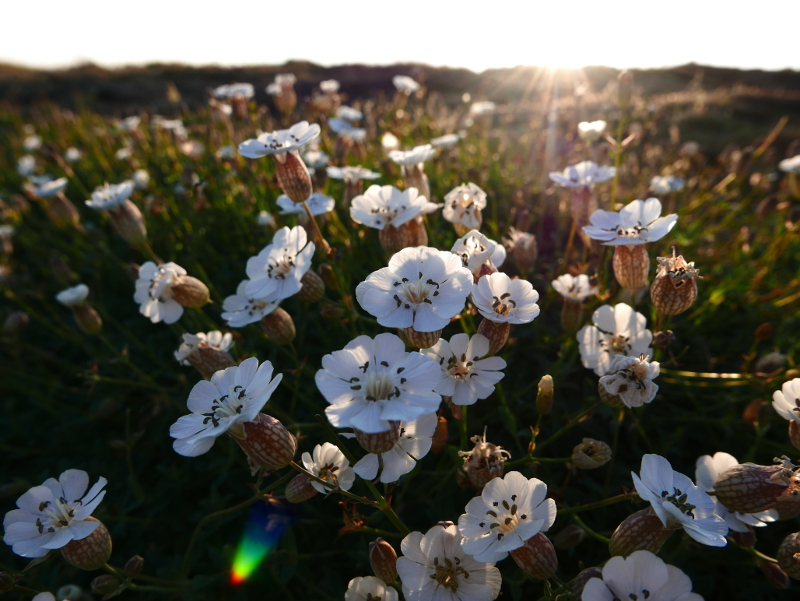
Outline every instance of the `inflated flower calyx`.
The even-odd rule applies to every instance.
[[[176,278],[170,289],[170,293],[173,299],[181,305],[185,307],[190,307],[199,308],[210,302],[210,294],[206,285],[196,278],[189,276],[181,275]]]
[[[312,270],[308,270],[301,278],[302,289],[293,296],[299,301],[306,303],[311,303],[319,301],[324,295],[325,291],[325,282],[317,273]]]
[[[567,549],[572,548],[580,544],[585,539],[586,535],[585,531],[582,528],[575,524],[570,524],[556,534],[552,542],[557,549]]]
[[[552,409],[554,394],[554,387],[553,378],[549,375],[545,375],[541,379],[538,385],[538,389],[536,403],[537,411],[542,415],[549,415]]]
[[[783,540],[778,550],[776,557],[781,568],[792,578],[796,580],[800,580],[800,531],[789,535]]]
[[[589,470],[598,468],[606,464],[611,458],[612,452],[610,446],[604,442],[585,437],[582,442],[574,447],[571,458],[573,464],[576,468]]]
[[[613,257],[613,269],[616,280],[622,288],[635,291],[645,286],[649,283],[649,275],[650,261],[648,253],[644,244],[636,245],[620,245],[615,247],[615,251]]]
[[[284,193],[294,202],[300,204],[310,197],[313,192],[313,187],[310,175],[307,167],[304,162],[300,157],[298,151],[294,151],[273,155],[277,178],[280,186]]]
[[[355,428],[354,429],[356,439],[359,443],[367,452],[376,454],[389,452],[399,440],[401,434],[400,421],[389,421],[390,427],[388,430],[375,433],[367,433]]]
[[[554,575],[558,567],[558,562],[554,547],[552,543],[544,533],[540,532],[531,538],[525,541],[523,546],[510,552],[511,556],[520,568],[533,578],[542,580],[550,578]]]
[[[374,541],[369,544],[369,559],[374,575],[388,584],[396,580],[398,575],[396,566],[397,562],[397,553],[390,543],[379,537]]]
[[[773,586],[778,589],[788,589],[791,585],[791,581],[790,577],[779,564],[758,558],[755,562],[764,575]]]
[[[442,329],[431,332],[419,332],[412,327],[398,329],[400,334],[408,343],[411,346],[418,349],[426,349],[431,347],[438,342],[441,336]]]
[[[290,344],[294,339],[296,335],[296,329],[291,315],[278,306],[274,311],[266,315],[261,319],[260,324],[262,329],[269,339],[277,344],[282,345]]]
[[[147,232],[143,216],[138,206],[128,199],[121,204],[108,210],[108,216],[114,228],[120,236],[131,246],[136,247],[147,243]]]
[[[89,536],[79,540],[73,540],[61,549],[62,555],[67,562],[80,569],[89,571],[98,569],[108,562],[112,551],[112,542],[109,532],[103,523],[93,517],[89,517],[86,521],[100,522],[98,526]]]
[[[737,465],[720,475],[714,485],[715,496],[729,511],[738,511],[744,513],[755,513],[775,508],[780,498],[785,513],[789,513],[795,505],[800,512],[800,478],[797,474],[797,469],[785,456],[780,459],[776,458],[777,465],[765,466],[748,463]]]
[[[253,421],[244,422],[241,432],[228,431],[240,447],[255,464],[270,470],[280,469],[288,465],[294,457],[297,447],[297,440],[282,424],[278,419],[260,412]]]
[[[459,451],[459,455],[464,457],[463,469],[472,484],[479,488],[483,488],[491,479],[504,476],[504,462],[511,457],[510,453],[501,447],[487,441],[485,432],[483,436],[477,435],[470,438],[475,445],[472,451]]]
[[[676,315],[685,311],[695,302],[698,292],[696,280],[701,277],[693,262],[687,263],[682,256],[677,256],[673,247],[673,257],[658,257],[658,270],[650,289],[651,299],[658,312],[663,315]]]
[[[311,498],[317,494],[317,490],[312,486],[309,478],[304,474],[298,474],[286,485],[285,494],[286,500],[292,503],[301,503]]]
[[[646,550],[657,554],[668,538],[674,533],[677,529],[666,529],[657,515],[649,507],[630,515],[618,526],[612,535],[609,544],[609,550],[612,556],[617,555],[627,556],[638,550]]]
[[[428,236],[422,220],[415,218],[398,226],[389,224],[379,231],[379,239],[382,247],[388,255],[392,255],[400,251],[405,248],[419,246],[428,246]]]
[[[436,428],[432,440],[431,452],[438,455],[447,443],[448,437],[448,424],[447,419],[439,414]]]

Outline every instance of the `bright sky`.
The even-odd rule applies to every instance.
[[[610,0],[549,0],[462,2],[435,0],[349,0],[337,2],[316,0],[243,0],[179,2],[168,0],[72,0],[41,0],[34,2],[4,2],[2,9],[3,32],[0,36],[0,61],[45,68],[60,67],[90,61],[106,66],[160,62],[231,65],[279,64],[291,59],[303,59],[322,64],[420,62],[438,66],[466,67],[478,71],[488,68],[527,65],[575,68],[588,65],[647,68],[677,65],[692,62],[720,66],[769,69],[800,68],[797,27],[800,22],[800,0],[671,0],[662,2]]]

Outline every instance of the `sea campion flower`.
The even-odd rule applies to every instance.
[[[406,352],[403,341],[393,334],[385,333],[372,338],[362,335],[347,344],[344,349],[324,356],[322,360],[322,369],[316,372],[315,380],[318,388],[330,405],[325,411],[331,424],[339,428],[352,427],[367,433],[385,432],[395,427],[391,422],[413,421],[420,416],[437,411],[442,397],[432,391],[440,377],[439,366],[429,358],[416,352]]]
[[[300,225],[291,229],[284,227],[277,231],[272,242],[247,262],[246,272],[250,280],[246,287],[246,293],[258,299],[279,300],[287,298],[299,292],[302,287],[301,280],[310,268],[315,246],[313,242],[307,242],[306,232]]]
[[[336,167],[332,166],[327,168],[327,174],[329,178],[343,180],[345,185],[344,195],[342,199],[342,208],[349,209],[352,200],[363,193],[363,180],[373,180],[379,178],[380,174],[360,166],[354,166]]]
[[[778,166],[780,170],[786,172],[791,173],[800,174],[800,155],[798,155],[793,157],[781,160]]]
[[[317,148],[309,148],[302,156],[303,160],[309,168],[315,172],[315,170],[320,169],[327,166],[330,160],[329,156]]]
[[[497,108],[496,102],[489,101],[478,101],[471,104],[469,112],[471,116],[475,117],[478,116],[490,115],[496,112]]]
[[[347,120],[340,118],[332,118],[327,122],[331,128],[338,136],[337,143],[337,148],[334,153],[337,157],[345,154],[353,142],[363,141],[366,137],[366,129],[357,127]]]
[[[703,601],[702,597],[692,592],[692,581],[679,569],[666,563],[651,552],[644,550],[639,550],[627,557],[613,556],[602,568],[602,578],[592,578],[585,584],[580,601],[612,601],[616,599],[624,600],[691,601]]]
[[[329,94],[334,94],[338,92],[340,88],[340,82],[334,79],[324,80],[319,83],[320,90],[324,93]]]
[[[153,261],[149,261],[140,266],[134,297],[135,302],[140,303],[140,313],[150,319],[152,323],[157,323],[163,320],[167,324],[175,323],[182,316],[183,306],[173,298],[172,288],[178,281],[180,277],[186,275],[186,270],[173,262],[157,265]]]
[[[383,468],[380,472],[380,481],[384,483],[396,482],[403,475],[412,471],[417,462],[421,459],[430,451],[432,444],[432,438],[438,423],[437,413],[429,413],[410,421],[401,421],[398,440],[390,450],[382,454]],[[378,454],[370,453],[359,460],[353,467],[354,472],[365,480],[372,480],[377,477],[379,470]]]
[[[132,246],[137,246],[147,242],[147,233],[142,213],[139,209],[129,198],[135,188],[135,181],[127,180],[119,184],[110,185],[107,183],[103,186],[95,189],[90,200],[85,201],[86,205],[95,210],[106,211],[117,233]]]
[[[223,312],[221,317],[226,320],[230,327],[239,328],[251,323],[259,322],[264,317],[278,308],[281,299],[269,300],[246,293],[250,280],[244,280],[238,285],[236,294],[226,297],[223,303]]]
[[[725,537],[728,532],[728,526],[723,518],[715,513],[716,503],[707,493],[697,486],[686,476],[673,470],[669,462],[663,457],[653,454],[645,454],[642,460],[640,475],[631,472],[637,492],[643,500],[648,501],[665,529],[683,528],[687,534],[700,543],[711,546],[721,547],[727,544]]]
[[[562,308],[561,319],[562,326],[567,331],[577,331],[583,317],[583,303],[589,297],[597,294],[599,288],[587,275],[581,274],[576,277],[569,274],[563,274],[551,283],[552,287],[563,297],[564,301]]]
[[[183,333],[179,348],[174,354],[177,361],[186,366],[192,365],[202,374],[204,378],[209,379],[216,372],[235,365],[233,357],[227,352],[233,345],[232,333],[223,334],[219,331],[212,331],[207,333],[200,332],[196,334]]]
[[[698,291],[696,279],[702,279],[698,269],[694,267],[694,262],[686,262],[683,256],[677,256],[674,247],[672,257],[657,257],[658,268],[656,276],[650,288],[651,298],[656,310],[663,315],[674,315],[684,312],[693,304],[697,297]]]
[[[84,333],[91,335],[99,333],[102,328],[102,319],[95,309],[85,302],[89,293],[89,288],[84,283],[64,290],[56,295],[56,300],[63,305],[70,309],[77,324]]]
[[[88,519],[105,496],[106,479],[101,477],[96,484],[89,489],[89,477],[86,471],[71,469],[62,473],[58,479],[50,478],[41,485],[31,488],[15,502],[18,508],[6,513],[3,524],[5,532],[3,539],[6,544],[11,545],[14,553],[23,557],[36,558],[45,556],[50,550],[63,548],[71,541],[79,541],[86,538],[102,525],[100,521]]]
[[[34,195],[40,198],[51,198],[64,191],[67,187],[69,181],[68,178],[64,177],[42,183],[33,187],[31,191]]]
[[[649,361],[649,356],[642,355],[636,357],[617,354],[613,358],[606,374],[600,378],[598,386],[601,399],[608,404],[617,407],[626,406],[630,408],[639,407],[652,401],[656,395],[659,387],[652,381],[660,374],[660,363]]]
[[[84,302],[88,296],[89,292],[89,288],[84,284],[78,284],[78,285],[61,291],[56,296],[56,300],[63,305],[69,308],[71,308]]]
[[[494,478],[486,484],[480,496],[472,499],[466,506],[466,513],[459,517],[458,527],[464,538],[461,544],[462,549],[473,556],[477,561],[496,562],[505,558],[509,552],[522,547],[526,541],[551,527],[556,517],[556,501],[546,498],[547,488],[545,483],[535,478],[528,479],[518,472],[511,471],[502,478]]]
[[[63,156],[66,162],[70,163],[74,163],[82,158],[82,152],[74,147],[69,147],[65,152]]]
[[[302,458],[303,465],[308,472],[342,490],[349,490],[355,479],[355,474],[348,461],[340,449],[328,441],[315,447],[313,451],[313,455],[307,452],[303,453]],[[318,492],[326,494],[333,489],[313,480],[309,480],[309,484]]]
[[[650,190],[656,194],[663,195],[679,191],[685,187],[685,183],[683,179],[679,177],[671,175],[664,176],[654,176],[650,182]]]
[[[464,549],[464,538],[456,525],[450,522],[440,522],[424,535],[420,532],[412,532],[404,538],[401,544],[402,556],[397,559],[397,571],[401,579],[404,597],[408,601],[490,601],[499,595],[502,581],[500,572],[492,562],[477,560]]]
[[[505,376],[500,370],[505,369],[507,363],[500,357],[486,357],[490,349],[490,341],[479,333],[470,338],[467,333],[455,334],[449,341],[441,339],[429,349],[424,349],[420,351],[440,365],[441,375],[439,383],[435,386],[434,391],[446,397],[451,397],[454,405],[471,405],[480,399],[485,399],[494,392],[495,384]]]
[[[587,141],[590,143],[596,141],[602,137],[606,129],[606,122],[602,120],[590,122],[580,122],[578,125],[578,134],[581,140]]]
[[[344,597],[345,601],[398,601],[398,594],[396,590],[380,579],[372,576],[354,578],[349,582],[348,587]]]
[[[460,257],[464,266],[472,272],[476,282],[483,275],[496,272],[498,267],[505,261],[505,251],[504,247],[491,240],[476,230],[471,230],[456,241],[451,249],[452,253]]]
[[[276,107],[287,116],[295,109],[297,102],[297,98],[294,86],[297,80],[294,74],[289,73],[284,74],[277,74],[273,82],[266,87],[266,92],[273,97]]]
[[[254,97],[254,86],[249,83],[234,83],[220,86],[214,89],[213,93],[218,98],[225,99],[229,99],[237,97],[248,99]]]
[[[474,447],[468,451],[458,451],[459,456],[464,458],[462,469],[473,485],[482,490],[486,484],[493,479],[503,477],[505,468],[505,462],[511,458],[511,454],[502,447],[487,440],[486,428],[484,434],[471,437]]]
[[[34,156],[27,154],[29,155],[24,155],[18,159],[17,164],[17,171],[19,175],[23,177],[27,177],[33,174],[36,168],[36,160]]]
[[[593,325],[584,326],[577,334],[583,367],[594,370],[598,376],[603,376],[609,371],[614,356],[619,354],[631,357],[637,357],[641,355],[652,356],[651,344],[653,336],[650,330],[646,329],[646,318],[624,302],[613,306],[603,305],[592,314]]]
[[[458,134],[445,134],[445,135],[431,139],[430,144],[435,148],[443,148],[452,146],[456,144],[461,140],[462,136]]]
[[[313,216],[320,216],[333,210],[335,206],[334,199],[319,193],[314,192],[307,200],[306,203]],[[277,203],[280,208],[280,214],[284,215],[289,214],[294,214],[299,215],[301,220],[307,216],[306,212],[303,206],[294,202],[287,195],[282,195],[277,198]]]
[[[563,172],[551,172],[549,175],[550,179],[558,185],[563,187],[572,188],[590,187],[596,184],[603,183],[613,178],[616,172],[615,167],[604,166],[600,166],[592,161],[583,161],[576,164],[568,166]]]
[[[711,492],[719,476],[726,471],[740,464],[732,455],[722,452],[717,452],[713,456],[705,455],[699,458],[696,463],[696,478],[697,486],[707,492]],[[779,518],[778,512],[774,509],[753,513],[742,513],[728,510],[716,497],[712,497],[715,504],[715,513],[724,520],[731,531],[738,532],[748,532],[751,527],[763,527]]]
[[[507,235],[502,240],[503,244],[511,255],[514,263],[521,274],[525,275],[533,269],[538,253],[538,248],[535,236],[527,232],[518,230],[511,226]]]
[[[170,436],[176,439],[172,446],[178,454],[189,457],[195,457],[206,453],[214,444],[217,437],[229,431],[237,438],[245,437],[245,423],[254,421],[282,379],[282,373],[272,378],[273,366],[268,360],[259,365],[258,358],[250,357],[237,366],[229,367],[213,374],[210,380],[201,380],[191,390],[187,403],[191,414],[180,417],[170,428]]]
[[[366,311],[378,319],[378,323],[386,327],[411,328],[418,332],[437,332],[448,324],[450,319],[460,313],[472,286],[473,276],[467,268],[463,267],[460,259],[452,253],[428,247],[405,248],[392,256],[388,266],[370,274],[356,289],[356,296],[359,303]]]
[[[496,354],[504,345],[508,338],[511,325],[529,323],[541,313],[538,304],[539,295],[528,281],[520,279],[512,279],[504,273],[496,272],[482,277],[473,286],[471,299],[473,303],[484,318],[479,325],[478,332],[490,340],[490,354]]]
[[[450,191],[444,198],[445,204],[443,211],[443,217],[448,221],[453,223],[458,235],[462,236],[471,230],[479,230],[483,219],[481,212],[486,206],[486,193],[475,184],[470,182],[459,186]]]
[[[399,92],[409,95],[416,93],[420,88],[420,84],[410,77],[403,75],[397,75],[393,77],[393,83]]]
[[[420,194],[426,198],[430,199],[430,189],[428,179],[424,172],[424,162],[433,157],[436,151],[431,144],[425,144],[406,151],[394,150],[389,153],[389,157],[392,161],[401,166],[403,176],[404,176],[407,188],[413,187],[418,189]]]
[[[343,119],[347,121],[354,122],[360,121],[363,117],[363,113],[359,110],[349,106],[343,105],[336,108],[336,117]]]

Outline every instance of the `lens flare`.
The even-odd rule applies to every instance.
[[[290,524],[290,514],[286,507],[268,502],[260,502],[251,509],[244,535],[237,548],[230,577],[231,586],[237,586],[241,584],[256,570],[263,560],[277,545],[281,537]]]

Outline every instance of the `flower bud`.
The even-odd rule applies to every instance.
[[[71,307],[75,321],[82,331],[88,335],[94,335],[100,332],[102,328],[102,319],[94,308],[86,303],[82,303]]]
[[[144,558],[138,555],[135,555],[128,560],[125,565],[123,569],[126,575],[130,578],[134,578],[139,575],[142,571],[144,563]]]
[[[143,216],[139,208],[129,198],[121,204],[109,210],[108,214],[113,226],[119,235],[130,245],[135,247],[143,244],[147,242],[147,233]]]
[[[609,550],[612,556],[618,555],[627,556],[638,550],[646,550],[652,553],[657,554],[665,542],[676,531],[672,529],[666,529],[656,514],[649,507],[632,514],[623,521],[612,534],[609,545]]]
[[[398,575],[396,567],[397,559],[397,553],[390,543],[379,537],[374,541],[369,544],[369,560],[374,575],[388,584],[396,580]]]
[[[60,228],[74,227],[81,232],[85,231],[80,222],[80,216],[74,204],[67,199],[63,192],[60,192],[51,198],[48,207],[48,216],[55,225]]]
[[[561,530],[553,539],[554,546],[559,549],[568,549],[576,546],[582,542],[586,535],[585,531],[575,524],[570,524]]]
[[[554,387],[553,378],[549,375],[545,375],[541,379],[538,385],[538,390],[536,402],[537,411],[543,415],[549,415],[552,409],[554,394]]]
[[[778,565],[784,570],[787,575],[796,580],[800,580],[800,531],[789,535],[784,539],[779,548],[777,554]]]
[[[92,580],[91,585],[92,592],[102,595],[106,598],[110,598],[122,592],[123,588],[123,584],[116,576],[108,574],[99,576]],[[71,599],[71,597],[63,597],[66,599]]]
[[[76,278],[75,274],[67,264],[62,259],[55,255],[52,255],[49,260],[49,265],[52,273],[57,282],[62,286],[69,287]]]
[[[20,334],[28,325],[30,320],[28,316],[24,311],[19,310],[11,313],[5,319],[2,326],[2,333],[12,335]]]
[[[574,447],[571,458],[573,464],[576,468],[588,470],[598,468],[606,464],[611,458],[612,452],[610,446],[604,442],[585,437],[582,442]]]
[[[637,245],[625,245],[615,246],[613,258],[613,269],[615,277],[621,287],[630,290],[635,291],[649,283],[649,276],[650,260],[644,244]]]
[[[602,579],[603,578],[601,569],[597,567],[591,567],[583,570],[578,574],[574,581],[572,588],[572,593],[579,599],[588,581],[594,578]]]
[[[428,241],[427,232],[421,219],[415,218],[397,227],[389,224],[379,231],[379,239],[382,247],[388,255],[392,255],[407,247],[426,246]]]
[[[294,296],[298,301],[306,303],[311,303],[319,301],[324,295],[325,289],[325,282],[317,273],[312,270],[308,270],[303,276],[301,280],[301,289]]]
[[[412,327],[414,326],[400,329],[403,336],[409,343],[412,346],[418,349],[423,349],[430,348],[438,342],[440,338],[442,330],[441,329],[431,332],[419,332]]]
[[[494,322],[486,318],[480,322],[477,333],[486,337],[490,343],[490,347],[488,355],[493,355],[500,351],[508,340],[511,324],[507,322],[503,323]]]
[[[294,202],[300,204],[307,200],[311,195],[313,191],[313,186],[308,169],[303,160],[300,158],[297,149],[293,151],[272,155],[274,160],[278,182],[284,193]]]
[[[471,451],[459,451],[459,456],[465,457],[462,468],[474,486],[481,489],[492,479],[496,477],[504,477],[504,462],[511,457],[510,453],[501,447],[487,442],[486,443],[485,432],[483,436],[476,435],[470,439],[476,444]]]
[[[731,530],[729,531],[728,536],[736,545],[742,548],[750,548],[754,546],[757,541],[757,538],[754,530],[750,525],[746,525],[747,530],[742,532]]]
[[[260,412],[254,420],[245,422],[240,432],[228,431],[240,447],[254,463],[269,470],[276,470],[286,466],[293,460],[297,447],[297,440],[282,424],[278,419]]]
[[[555,574],[558,566],[558,562],[554,547],[549,538],[541,532],[526,541],[523,546],[511,551],[510,554],[520,568],[533,578],[542,580],[550,578]]]
[[[112,541],[109,533],[105,525],[94,517],[89,517],[85,521],[97,521],[100,525],[88,536],[79,540],[73,540],[61,549],[62,555],[67,562],[80,569],[89,571],[99,569],[109,560],[112,550]]]
[[[722,473],[717,479],[714,486],[716,497],[727,509],[744,513],[756,513],[774,508],[779,498],[786,493],[797,499],[797,492],[800,487],[800,479],[795,474],[795,468],[791,462],[785,459],[777,465],[769,466],[764,466],[748,463],[737,465]]]
[[[763,559],[756,559],[755,563],[773,586],[779,589],[788,589],[791,585],[790,577],[780,565]]]
[[[617,79],[618,87],[618,99],[620,107],[623,109],[627,108],[630,104],[632,94],[633,80],[633,76],[631,72],[626,69],[620,72]]]
[[[700,278],[699,272],[694,266],[693,262],[687,263],[682,256],[676,256],[674,248],[672,257],[657,257],[658,268],[656,276],[651,286],[651,299],[657,311],[663,315],[676,315],[686,310],[696,301],[698,291],[695,279]]]
[[[291,315],[278,306],[275,310],[263,317],[260,323],[262,329],[269,339],[277,344],[282,345],[290,344],[294,339],[296,335],[296,329]]]
[[[431,453],[438,454],[443,449],[447,442],[448,438],[448,423],[446,418],[440,415],[438,418],[438,422],[432,438]]]
[[[368,433],[353,427],[356,439],[359,443],[367,452],[376,454],[385,453],[391,450],[400,438],[400,421],[389,421],[390,427],[388,430],[376,433]]]
[[[170,288],[170,293],[173,299],[181,305],[185,307],[191,307],[198,308],[210,302],[210,294],[206,285],[196,278],[189,276],[178,276],[175,282]]]
[[[318,491],[311,485],[311,482],[307,476],[301,473],[294,477],[287,485],[285,491],[286,500],[292,503],[300,503],[305,501],[316,495]]]

